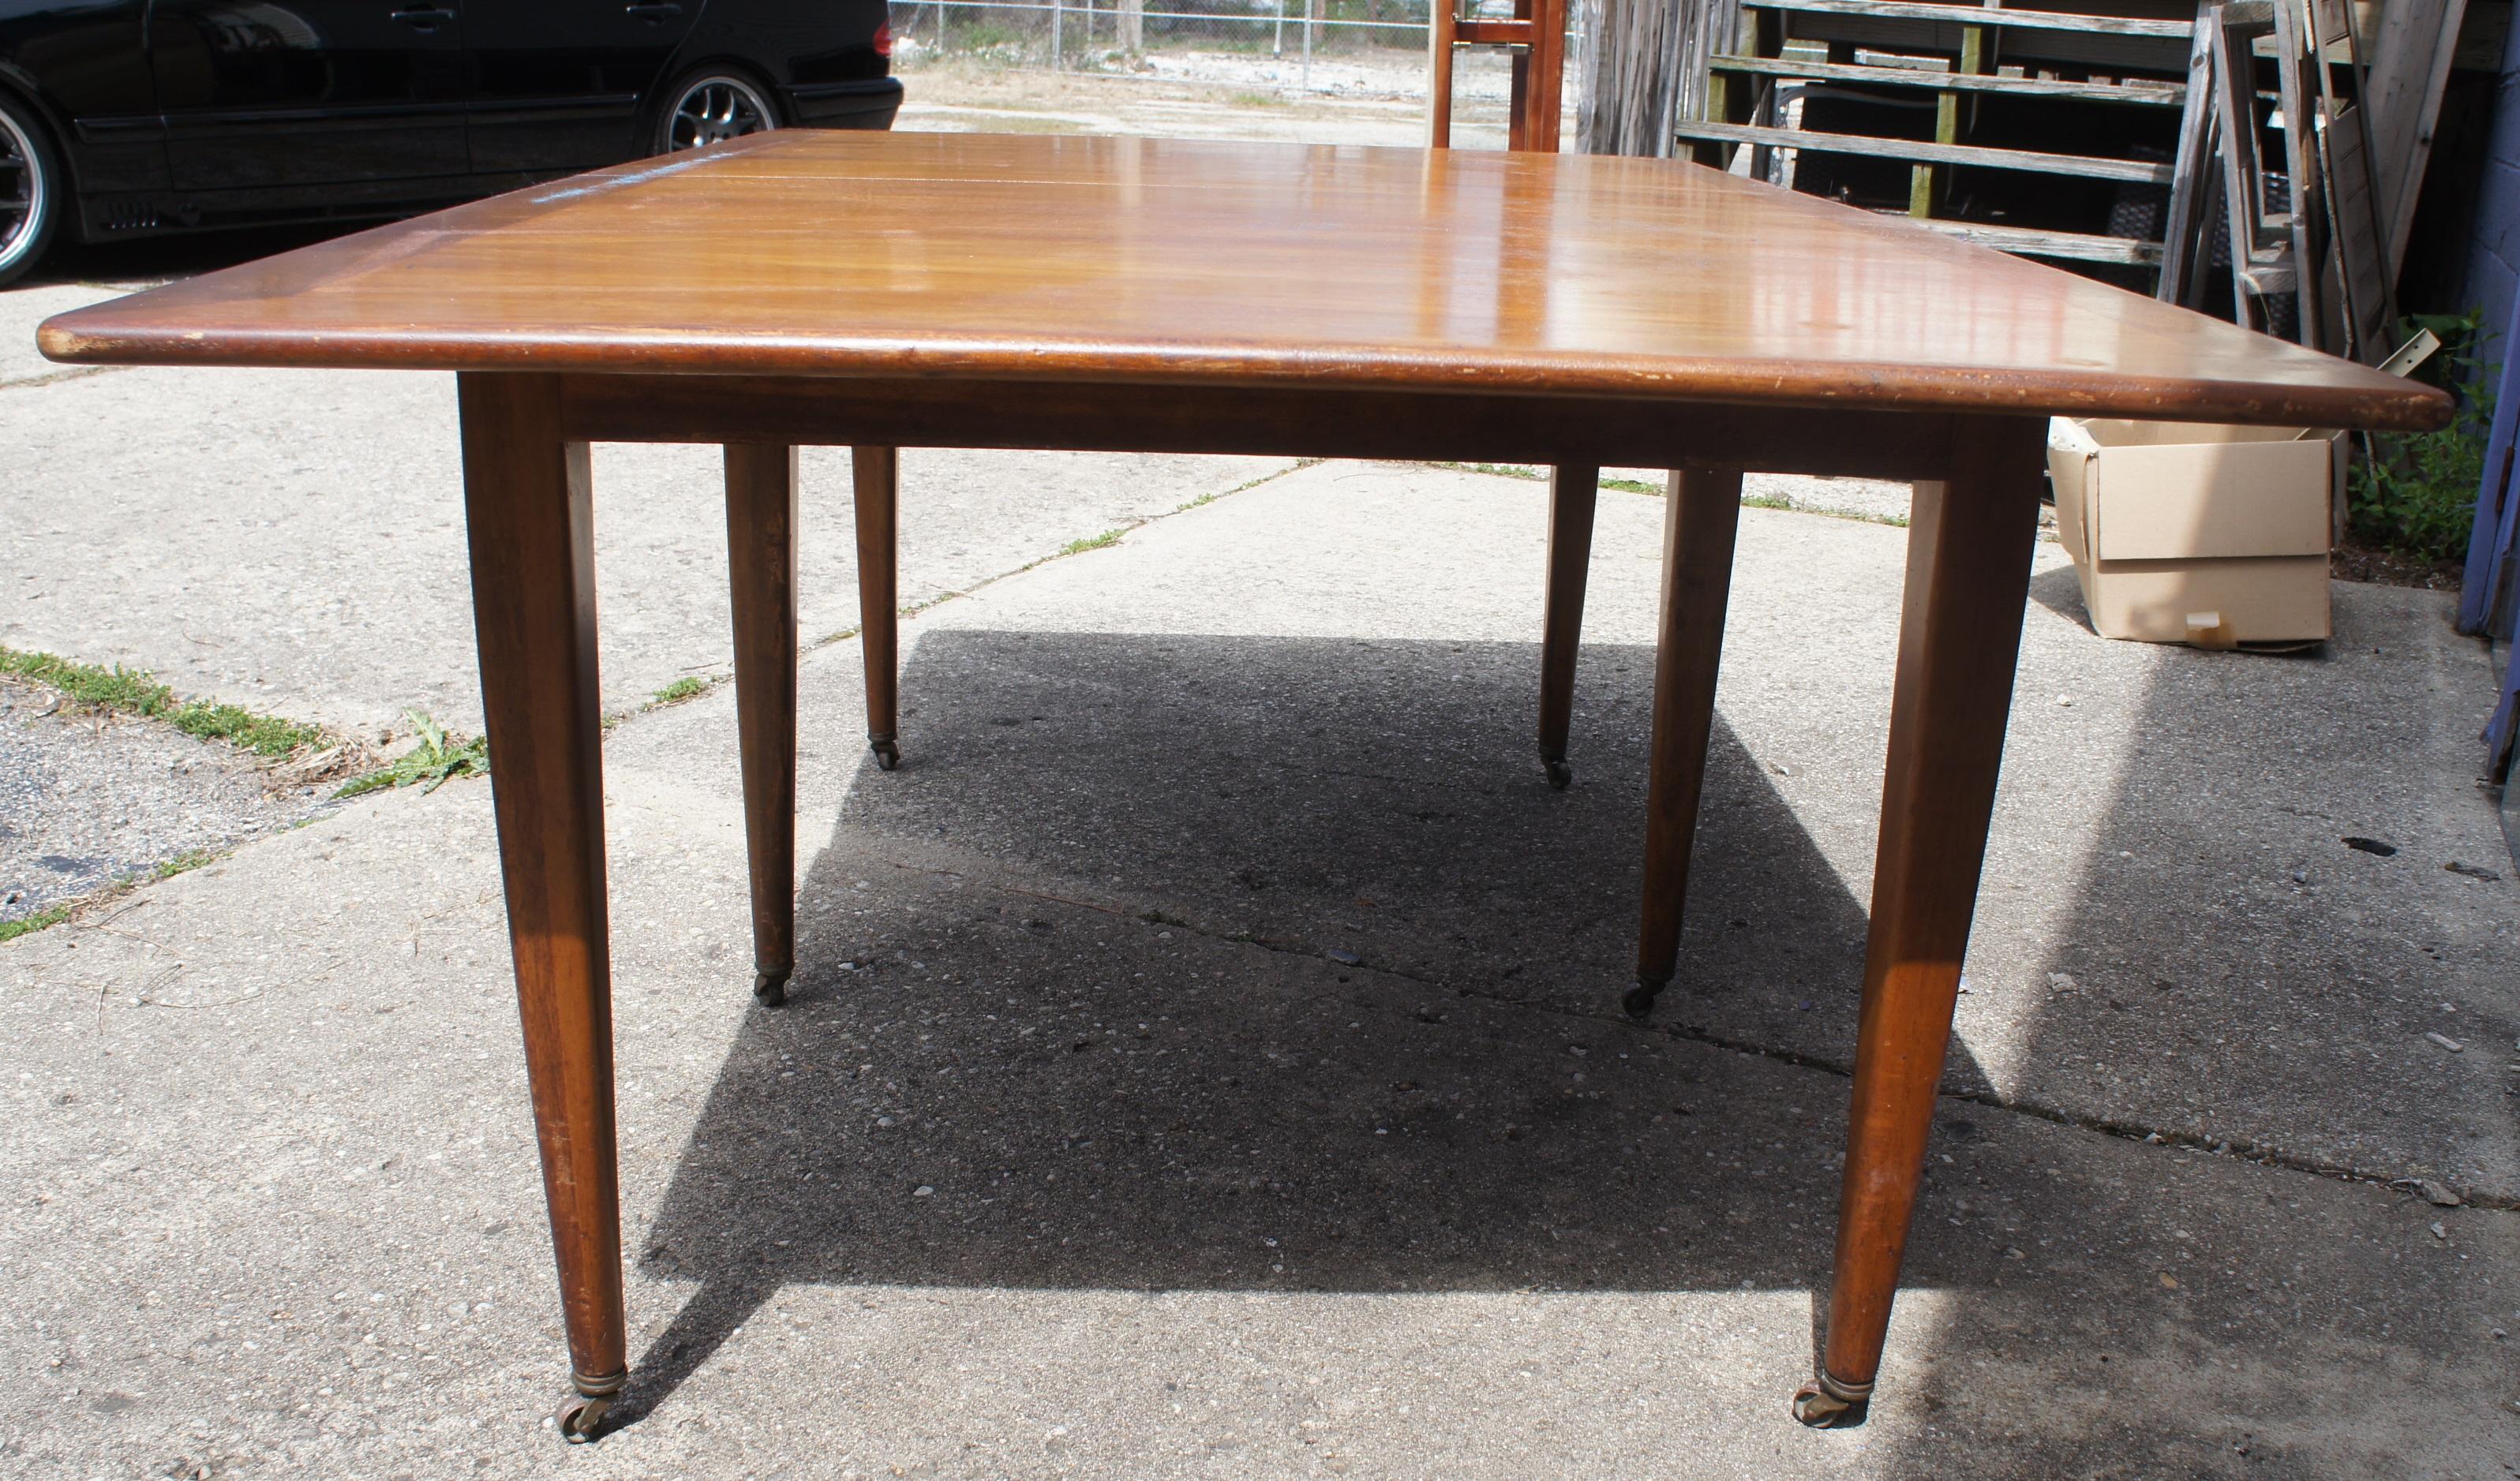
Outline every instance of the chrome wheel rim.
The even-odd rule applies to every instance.
[[[37,162],[35,144],[23,125],[8,112],[0,111],[0,273],[17,265],[34,247],[39,227],[47,211],[49,186]]]
[[[736,138],[771,129],[771,109],[760,93],[748,83],[733,77],[717,76],[701,79],[686,89],[668,116],[665,149],[670,152],[706,148]]]

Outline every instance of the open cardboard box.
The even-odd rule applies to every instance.
[[[2330,634],[2328,559],[2344,483],[2347,452],[2345,433],[2233,426],[2056,418],[2051,423],[2048,452],[2060,541],[2072,558],[2094,628],[2105,637],[2216,648],[2325,640]]]

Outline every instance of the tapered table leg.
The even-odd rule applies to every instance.
[[[898,656],[897,530],[898,448],[859,446],[853,449],[854,505],[870,748],[881,769],[889,771],[897,767]]]
[[[1868,1399],[1876,1376],[1913,1208],[1970,926],[2004,740],[2036,530],[2046,423],[2025,418],[1965,428],[1947,481],[1915,485],[1832,1287],[1822,1372],[1796,1396],[1795,1413],[1809,1424],[1832,1423]]]
[[[467,512],[485,721],[495,770],[492,785],[524,1045],[572,1369],[572,1390],[558,1418],[570,1439],[588,1438],[625,1380],[626,1363],[619,1218],[589,462],[587,444],[562,439],[559,380],[535,375],[469,373],[458,378]]]
[[[1538,738],[1538,748],[1552,785],[1562,790],[1572,782],[1566,754],[1599,477],[1598,467],[1561,466],[1552,470],[1550,526]]]
[[[1637,980],[1622,1002],[1629,1014],[1642,1019],[1675,972],[1689,864],[1710,738],[1724,624],[1739,516],[1741,473],[1737,471],[1673,471],[1669,480],[1651,734],[1646,839]]]
[[[755,965],[754,995],[765,1007],[781,1005],[794,965],[796,738],[798,634],[796,613],[798,461],[795,447],[731,443],[724,448],[739,731],[750,877]]]

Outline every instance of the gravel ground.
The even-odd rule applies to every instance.
[[[0,922],[23,919],[200,850],[225,849],[259,833],[284,830],[328,810],[324,787],[308,785],[271,786],[276,775],[254,758],[224,744],[201,741],[159,722],[80,710],[44,687],[0,679]]]

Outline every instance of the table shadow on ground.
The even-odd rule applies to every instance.
[[[637,1423],[784,1285],[1318,1293],[1791,1290],[1808,1295],[1814,1335],[1826,1295],[1848,1083],[1834,1067],[1628,1024],[1616,1013],[1638,887],[1647,655],[1640,649],[1588,649],[1578,712],[1579,788],[1549,792],[1525,741],[1538,657],[1529,645],[950,631],[924,634],[903,675],[917,711],[904,771],[858,774],[800,890],[800,969],[789,1006],[745,1017],[634,1258],[648,1278],[697,1288],[637,1358],[618,1422]],[[1941,1474],[2015,1475],[2080,1468],[2105,1453],[2138,1473],[2236,1474],[2264,1427],[2329,1436],[2358,1402],[2294,1378],[2417,1356],[2366,1331],[2364,1304],[2408,1299],[2342,1230],[2287,1234],[2303,1218],[2237,1161],[2151,1149],[2000,1110],[1943,1102],[1902,1285],[1939,1314],[1889,1355],[1884,1381],[1935,1422],[2005,1438],[1984,1467],[1935,1452]],[[1865,913],[1720,716],[1692,888],[1691,996],[1856,993]],[[1410,958],[1411,932],[1461,931],[1476,910],[1488,938]],[[1801,924],[1789,971],[1769,963],[1787,938],[1732,926],[1749,916]],[[1312,932],[1359,926],[1354,964]],[[1984,1078],[1956,1043],[1950,1080]]]
[[[747,1017],[636,1257],[648,1273],[700,1287],[635,1368],[625,1421],[653,1407],[780,1286],[801,1281],[1146,1290],[1357,1291],[1825,1288],[1846,1090],[1843,1078],[1631,1029],[1615,1013],[1624,965],[1588,962],[1602,1010],[1586,1017],[1244,932],[1139,916],[1132,881],[1168,873],[1276,898],[1272,917],[1395,915],[1485,902],[1506,938],[1562,936],[1567,919],[1635,918],[1641,828],[1644,651],[1592,649],[1580,752],[1604,780],[1598,798],[1550,792],[1524,740],[1537,653],[1527,645],[942,632],[922,637],[904,681],[918,701],[912,763],[891,776],[863,773],[802,881],[798,982],[788,1008]],[[1734,889],[1804,921],[1850,984],[1860,975],[1864,913],[1720,721],[1699,851],[1699,909],[1720,919]],[[1692,992],[1776,990],[1700,973]],[[1921,1279],[1967,1279],[1924,1255]]]

